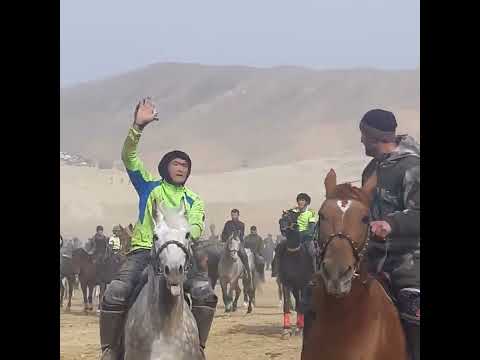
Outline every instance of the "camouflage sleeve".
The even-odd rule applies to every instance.
[[[416,165],[406,170],[403,181],[402,194],[405,208],[403,211],[399,211],[392,213],[387,216],[386,221],[392,226],[392,236],[420,236],[420,165],[416,163]]]

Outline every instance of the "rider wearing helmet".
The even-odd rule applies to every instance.
[[[102,352],[102,360],[111,359],[117,359],[123,352],[119,343],[122,334],[129,298],[133,291],[140,282],[142,273],[148,264],[153,243],[154,222],[152,212],[152,206],[155,200],[158,204],[162,202],[168,207],[177,208],[183,203],[187,220],[191,227],[190,237],[194,242],[199,239],[204,228],[204,203],[198,195],[185,186],[191,171],[192,162],[187,154],[181,151],[173,151],[165,154],[158,165],[158,169],[161,179],[153,177],[147,170],[137,154],[137,148],[142,132],[146,125],[153,121],[158,120],[154,105],[149,99],[144,99],[137,105],[134,116],[134,124],[130,129],[122,150],[122,159],[130,179],[139,196],[139,216],[135,225],[131,241],[131,250],[116,277],[107,288],[104,296],[100,318],[100,336]],[[214,315],[216,306],[218,300],[209,283],[202,281],[193,281],[194,287],[191,292],[192,300],[192,312],[197,322],[201,347],[203,352]]]
[[[302,243],[305,245],[315,264],[315,258],[312,238],[314,232],[316,221],[317,221],[315,212],[309,208],[311,201],[311,199],[309,195],[305,193],[298,194],[296,199],[297,203],[296,207],[290,210],[297,215],[297,220],[298,230],[300,233]],[[276,277],[278,274],[278,260],[280,255],[282,255],[286,248],[286,242],[282,241],[276,246],[274,258],[272,262],[272,277]]]

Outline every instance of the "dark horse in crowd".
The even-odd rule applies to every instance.
[[[217,241],[207,240],[203,240],[195,244],[196,248],[206,253],[208,257],[208,276],[212,287],[214,290],[219,278],[218,266],[222,252],[223,252],[225,244]]]
[[[284,319],[283,326],[283,337],[287,337],[293,334],[290,321],[291,301],[284,301],[289,299],[292,292],[295,300],[295,310],[297,314],[297,319],[296,326],[298,335],[301,335],[304,325],[304,315],[300,306],[304,289],[307,284],[311,279],[313,272],[313,267],[311,258],[306,248],[301,244],[301,237],[297,227],[297,217],[295,213],[291,211],[284,211],[279,223],[281,232],[286,236],[286,251],[279,256],[279,278],[282,286]]]
[[[107,247],[107,252],[103,258],[99,259],[100,258],[90,254],[83,248],[74,249],[72,258],[74,268],[78,269],[80,283],[83,295],[85,312],[92,311],[93,309],[93,294],[95,286],[99,285],[100,289],[99,300],[100,298],[99,309],[100,309],[103,296],[106,287],[113,279],[125,259],[122,255],[112,253],[109,247]]]
[[[69,311],[71,307],[71,301],[73,293],[74,287],[76,287],[76,275],[80,271],[75,266],[72,258],[75,247],[76,240],[66,239],[64,240],[61,236],[60,259],[60,306],[63,307],[63,303],[66,289],[68,292],[68,301],[66,307],[66,311]],[[64,287],[63,281],[65,278],[67,281]]]

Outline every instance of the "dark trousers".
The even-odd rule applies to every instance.
[[[149,263],[150,259],[150,250],[139,249],[129,254],[112,282],[110,283],[105,292],[103,306],[106,310],[115,311],[123,311],[127,309],[129,298],[140,281],[142,273]]]

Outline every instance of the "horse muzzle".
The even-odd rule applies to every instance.
[[[166,286],[173,296],[178,296],[182,293],[183,284],[185,280],[185,275],[184,266],[182,265],[175,267],[164,265],[164,274],[166,281]]]
[[[336,298],[342,298],[348,295],[351,291],[352,279],[348,279],[339,281],[330,280],[326,281],[326,290],[327,294],[332,296]]]

